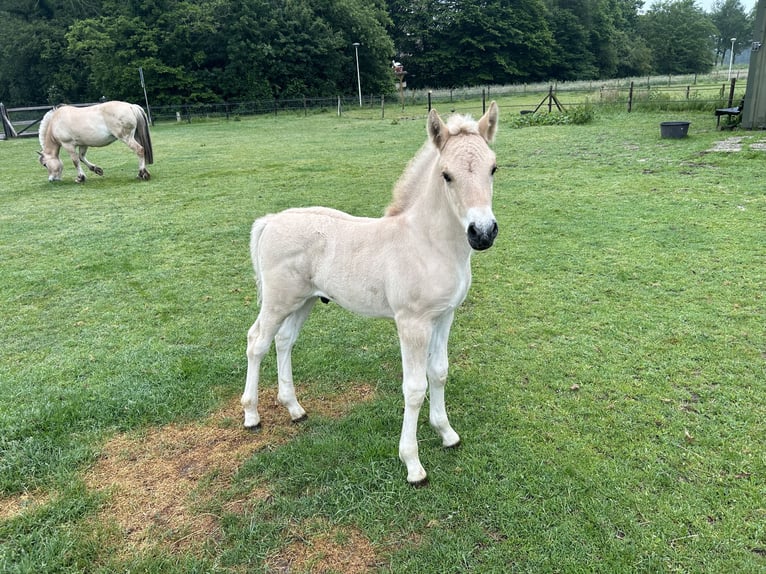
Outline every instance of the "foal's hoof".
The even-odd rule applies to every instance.
[[[102,168],[96,166],[96,167],[93,168],[94,173],[99,176],[103,176],[104,174],[104,172]]]
[[[444,448],[448,450],[457,449],[462,446],[462,442],[463,441],[459,440],[455,443],[450,445],[445,445]]]
[[[412,482],[408,482],[408,484],[414,488],[422,488],[428,486],[429,482],[428,476],[418,481]]]
[[[262,424],[259,422],[258,424],[251,426],[245,426],[244,429],[252,433],[256,433],[260,431],[262,428]]]
[[[308,416],[307,414],[303,414],[303,415],[296,419],[293,419],[291,422],[294,424],[298,424],[306,421],[307,419],[308,421]]]
[[[147,170],[143,169],[139,171],[138,176],[139,179],[146,181],[150,179],[150,174]]]
[[[79,175],[75,178],[75,182],[78,183],[83,183],[86,181],[86,177],[83,175]]]

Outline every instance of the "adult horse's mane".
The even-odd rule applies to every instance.
[[[45,141],[47,134],[49,123],[57,107],[55,107],[48,111],[45,115],[41,121],[38,132],[39,142],[42,149],[45,149]]]
[[[392,201],[385,211],[385,216],[394,216],[406,211],[413,201],[418,192],[418,184],[422,186],[422,174],[425,167],[432,161],[439,151],[430,138],[429,138],[410,162],[394,187]],[[450,136],[461,134],[480,134],[478,122],[469,115],[453,115],[447,120],[446,127]]]

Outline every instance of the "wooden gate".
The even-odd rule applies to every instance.
[[[39,123],[47,112],[53,108],[53,106],[43,106],[12,108],[7,108],[0,102],[0,119],[3,129],[0,133],[0,139],[9,139],[15,137],[35,137],[38,135]]]

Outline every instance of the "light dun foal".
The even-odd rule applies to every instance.
[[[427,119],[428,140],[411,162],[395,187],[393,201],[382,218],[362,218],[324,207],[292,209],[258,218],[252,226],[250,249],[259,291],[260,313],[248,333],[246,385],[242,399],[245,428],[259,428],[258,391],[260,364],[275,339],[278,367],[278,401],[287,408],[293,422],[307,417],[295,394],[290,354],[301,328],[317,300],[332,301],[352,311],[372,317],[394,318],[400,341],[403,372],[404,415],[398,455],[407,468],[407,482],[421,484],[427,477],[418,455],[417,425],[420,408],[430,389],[430,422],[439,434],[445,448],[459,445],[460,437],[450,425],[445,406],[445,386],[448,370],[447,342],[455,310],[464,300],[471,283],[471,253],[491,248],[499,229],[492,210],[493,180],[497,160],[487,144],[493,142],[498,122],[498,108],[494,101],[479,121],[456,114],[445,124],[434,110]]]

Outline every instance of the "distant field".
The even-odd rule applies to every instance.
[[[67,158],[63,183],[48,184],[33,138],[0,142],[0,440],[0,571],[7,572],[685,572],[754,572],[766,569],[766,405],[766,300],[766,196],[763,185],[766,132],[716,131],[712,111],[627,113],[600,109],[590,124],[510,129],[519,96],[502,96],[495,198],[500,234],[494,248],[473,257],[474,285],[452,328],[447,406],[464,445],[446,452],[422,417],[419,451],[432,481],[426,489],[409,488],[397,452],[402,406],[399,349],[393,324],[355,317],[332,305],[318,305],[293,353],[298,394],[310,415],[305,425],[291,425],[286,410],[274,407],[276,368],[273,354],[264,362],[264,431],[256,436],[242,431],[238,399],[244,385],[246,332],[258,311],[247,245],[253,218],[286,207],[319,204],[377,217],[387,205],[394,182],[425,139],[425,108],[419,105],[384,115],[301,114],[159,124],[152,131],[156,160],[150,182],[138,182],[136,157],[120,142],[88,153],[106,172],[78,186]],[[668,120],[691,120],[688,139],[660,139],[659,123]],[[482,113],[480,100],[454,105],[459,112]]]

